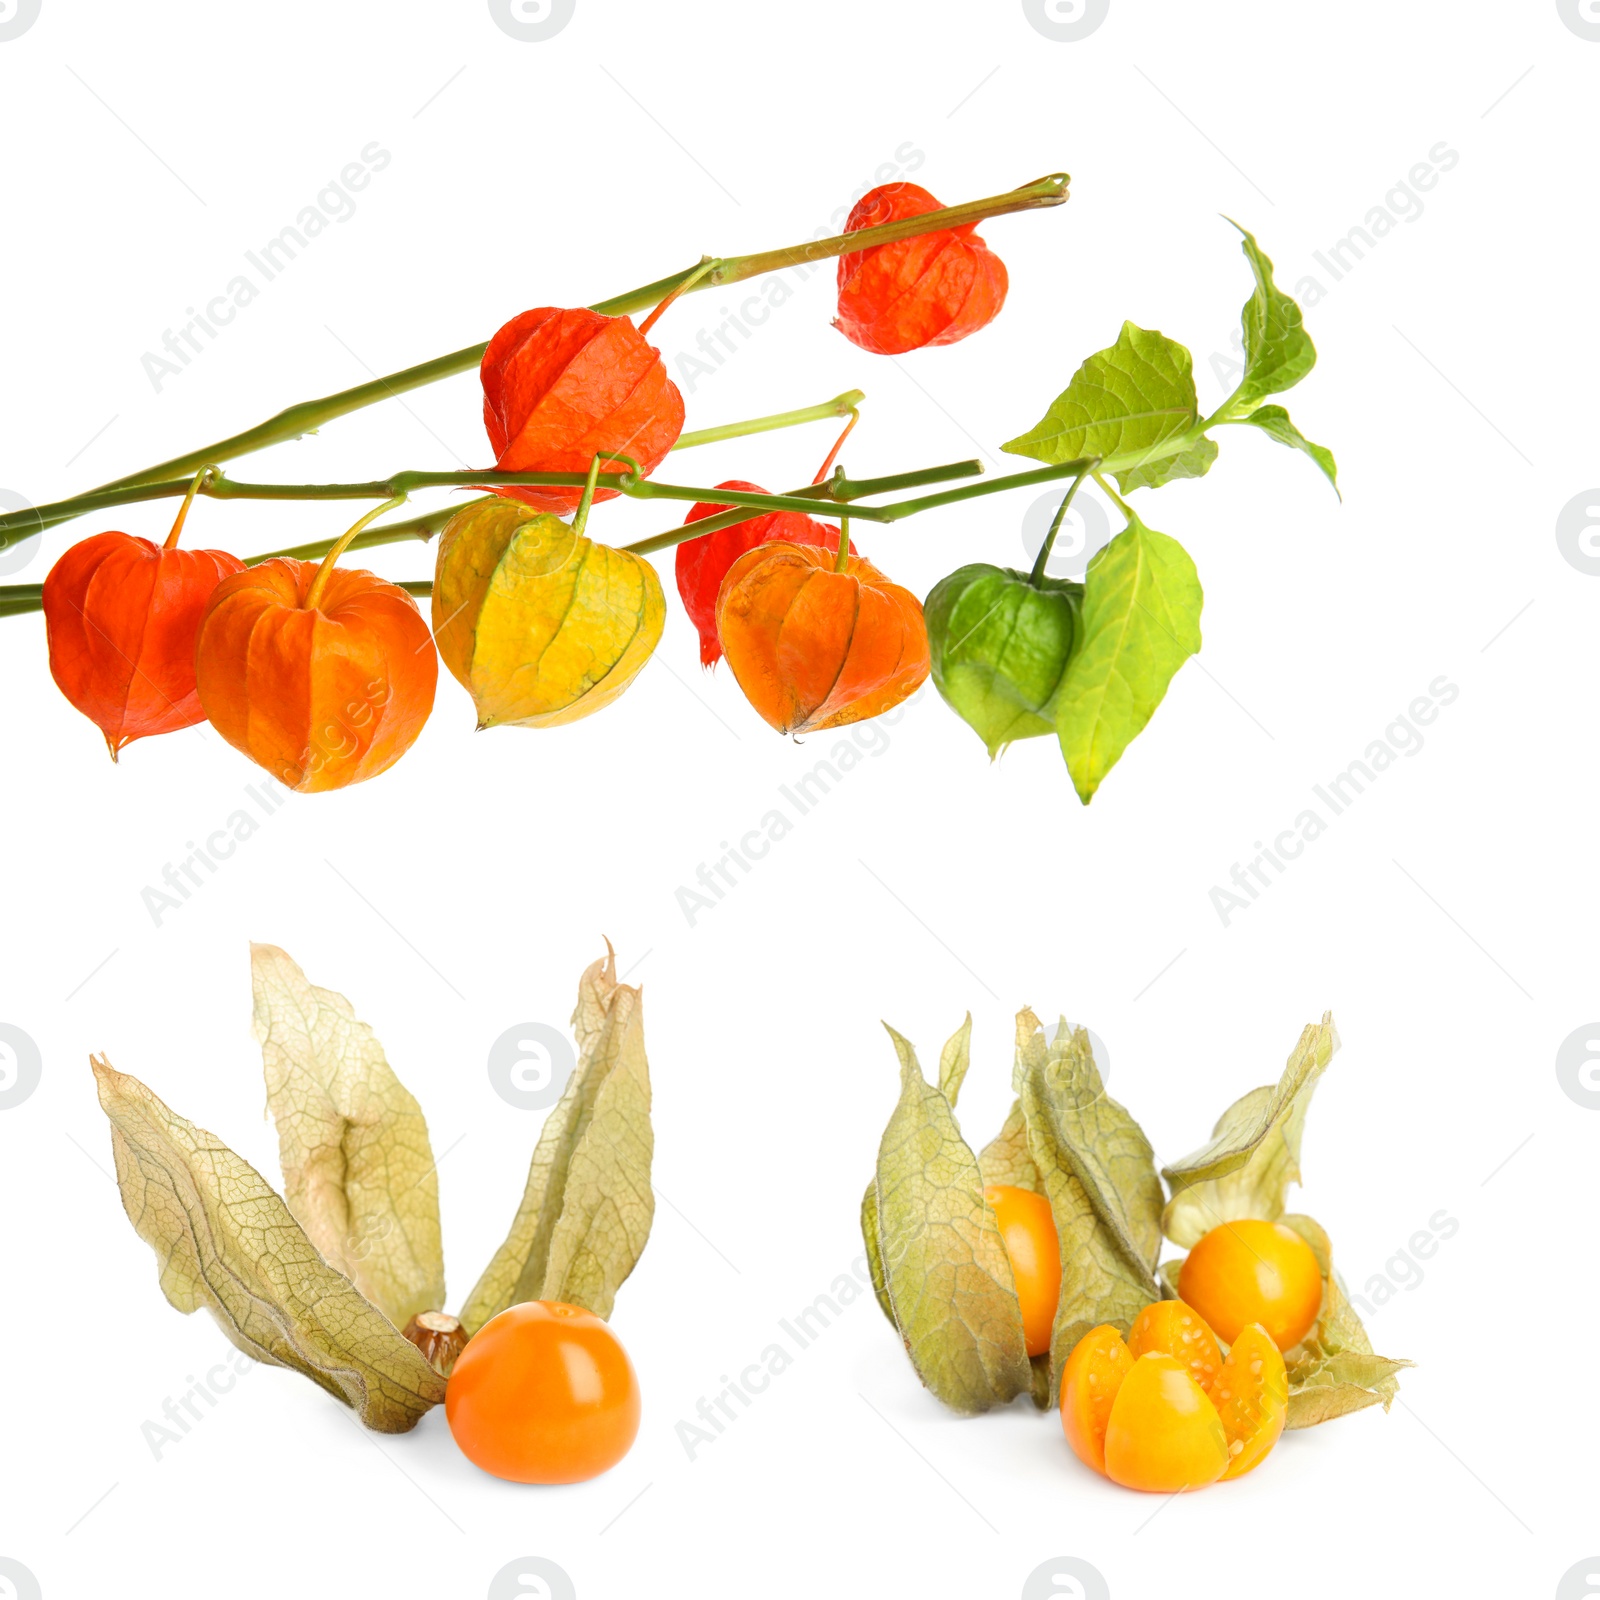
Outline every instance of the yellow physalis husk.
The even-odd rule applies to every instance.
[[[441,535],[432,600],[433,630],[442,661],[473,697],[481,728],[504,725],[547,727],[575,721],[607,706],[627,688],[650,657],[664,630],[665,602],[660,582],[650,562],[628,552],[596,543],[556,517],[504,498],[469,506],[452,519]]]

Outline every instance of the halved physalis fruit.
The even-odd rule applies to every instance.
[[[1216,1408],[1179,1361],[1164,1353],[1152,1352],[1133,1361],[1113,1401],[1105,1432],[1105,1472],[1114,1482],[1137,1490],[1170,1493],[1199,1488],[1218,1480],[1229,1466],[1228,1441]]]
[[[1106,1472],[1105,1444],[1108,1421],[1119,1390],[1134,1361],[1119,1331],[1111,1325],[1100,1325],[1081,1338],[1070,1353],[1063,1372],[1059,1404],[1064,1432],[1071,1448],[1080,1460],[1104,1476]]]
[[[1208,1392],[1223,1363],[1222,1354],[1212,1330],[1192,1308],[1181,1301],[1165,1300],[1148,1304],[1134,1320],[1127,1343],[1130,1353],[1136,1359],[1150,1352],[1165,1353],[1178,1361],[1202,1390]]]
[[[1229,1464],[1222,1476],[1226,1479],[1238,1478],[1257,1466],[1272,1449],[1285,1428],[1287,1409],[1288,1385],[1284,1359],[1266,1329],[1258,1324],[1242,1328],[1208,1391],[1226,1434]]]

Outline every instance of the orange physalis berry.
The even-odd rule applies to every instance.
[[[340,788],[387,771],[414,742],[433,707],[438,668],[432,635],[408,592],[366,571],[340,569],[333,564],[366,517],[319,564],[281,556],[227,578],[217,589],[201,623],[196,652],[197,687],[206,713],[222,737],[295,791],[316,792]]]
[[[974,232],[977,223],[970,223],[841,255],[838,267],[838,315],[834,324],[856,345],[874,353],[899,354],[926,346],[952,344],[987,325],[1001,310],[1009,283],[1005,266]],[[845,227],[848,233],[940,209],[940,202],[916,184],[898,183],[872,189],[853,207]]]
[[[1220,1339],[1231,1342],[1245,1325],[1261,1324],[1281,1350],[1288,1350],[1305,1337],[1317,1320],[1323,1295],[1322,1270],[1314,1252],[1302,1236],[1283,1223],[1257,1219],[1240,1219],[1215,1226],[1194,1245],[1179,1272],[1178,1290],[1183,1301],[1195,1309]]]
[[[841,570],[835,550],[784,543],[761,545],[738,558],[723,581],[717,607],[717,631],[731,670],[752,706],[780,733],[800,733],[851,723],[881,714],[907,698],[925,681],[930,666],[921,602],[863,558],[849,554]]]
[[[710,667],[724,654],[717,633],[716,612],[719,589],[729,569],[740,555],[760,545],[776,542],[823,547],[836,552],[837,530],[799,512],[777,511],[679,543],[676,548],[676,579],[684,607],[699,634],[702,666]],[[733,509],[725,505],[701,502],[694,505],[685,520],[685,526]],[[747,481],[731,480],[716,487],[759,495],[769,492]]]
[[[1049,1352],[1059,1299],[1062,1273],[1058,1234],[1049,1200],[1040,1193],[1008,1185],[991,1185],[984,1188],[984,1200],[993,1212],[1006,1250],[1023,1321],[1025,1349],[1030,1358]]]
[[[202,614],[220,580],[243,569],[243,563],[227,552],[176,548],[194,492],[192,488],[164,545],[114,530],[95,535],[68,548],[47,575],[41,592],[52,676],[68,700],[101,728],[114,761],[123,747],[137,738],[188,728],[206,718],[195,686],[195,641]]]
[[[627,317],[608,317],[590,310],[545,307],[526,311],[503,326],[490,341],[480,364],[485,420],[499,472],[586,472],[596,455],[625,455],[638,462],[645,476],[655,469],[678,438],[685,416],[682,398],[658,354]],[[583,491],[577,487],[506,486],[495,491],[549,512],[568,513],[577,507]],[[613,498],[618,490],[601,488],[595,499]]]

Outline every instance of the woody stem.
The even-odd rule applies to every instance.
[[[366,513],[332,545],[312,581],[302,606],[304,610],[317,610],[330,580],[333,569],[340,557],[358,535],[376,518],[402,504],[405,497],[403,493],[395,496]]]
[[[590,308],[604,315],[621,315],[656,305],[674,291],[696,292],[737,282],[787,267],[808,264],[852,251],[952,228],[989,218],[1060,205],[1068,199],[1068,175],[1056,173],[1003,194],[933,211],[850,233],[801,242],[778,250],[697,262],[691,267],[595,304]],[[464,348],[337,393],[291,406],[259,425],[101,486],[111,488],[191,475],[207,462],[222,462],[299,437],[336,418],[472,368],[481,362],[487,342]],[[0,517],[0,548],[9,543],[10,519]],[[17,523],[33,533],[37,523]]]

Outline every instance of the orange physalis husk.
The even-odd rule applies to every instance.
[[[875,353],[898,354],[927,346],[952,344],[987,325],[1003,307],[1009,280],[1003,263],[975,233],[976,222],[841,255],[838,267],[838,314],[834,325],[858,346]],[[940,209],[940,202],[918,184],[898,183],[872,189],[854,206],[845,225],[848,233]]]
[[[718,634],[730,667],[751,704],[779,733],[800,733],[851,723],[881,714],[910,696],[929,675],[929,649],[921,602],[860,556],[849,556],[844,571],[836,571],[836,550],[774,542],[748,551],[729,568],[718,599]]]
[[[223,577],[243,570],[243,563],[224,551],[175,548],[182,515],[164,547],[117,530],[97,534],[70,547],[54,565],[43,583],[42,598],[52,676],[68,700],[101,729],[113,759],[132,740],[190,727],[206,718],[197,693],[194,662],[196,633],[208,600]]]
[[[505,472],[586,472],[596,454],[631,456],[646,476],[656,468],[679,437],[685,416],[682,398],[656,351],[626,317],[607,317],[591,310],[544,307],[526,311],[505,324],[489,342],[480,366],[486,427],[496,456],[496,469]],[[577,487],[501,486],[494,492],[555,514],[574,511],[583,492]],[[618,491],[602,488],[594,499],[612,499]]]
[[[438,668],[432,637],[409,593],[367,571],[332,568],[315,604],[307,605],[322,563],[278,557],[233,576],[219,585],[201,623],[196,654],[198,689],[206,713],[221,736],[294,791],[317,792],[338,789],[377,775],[392,766],[413,744],[433,707]]]
[[[767,543],[813,544],[837,549],[837,530],[798,511],[775,511],[677,544],[675,566],[677,585],[686,611],[699,633],[701,664],[709,668],[722,658],[723,651],[717,635],[717,603],[723,579],[734,561],[748,550]],[[695,503],[685,520],[685,526],[732,509],[728,506],[707,502]],[[756,494],[769,492],[744,480],[728,480],[716,487]]]

